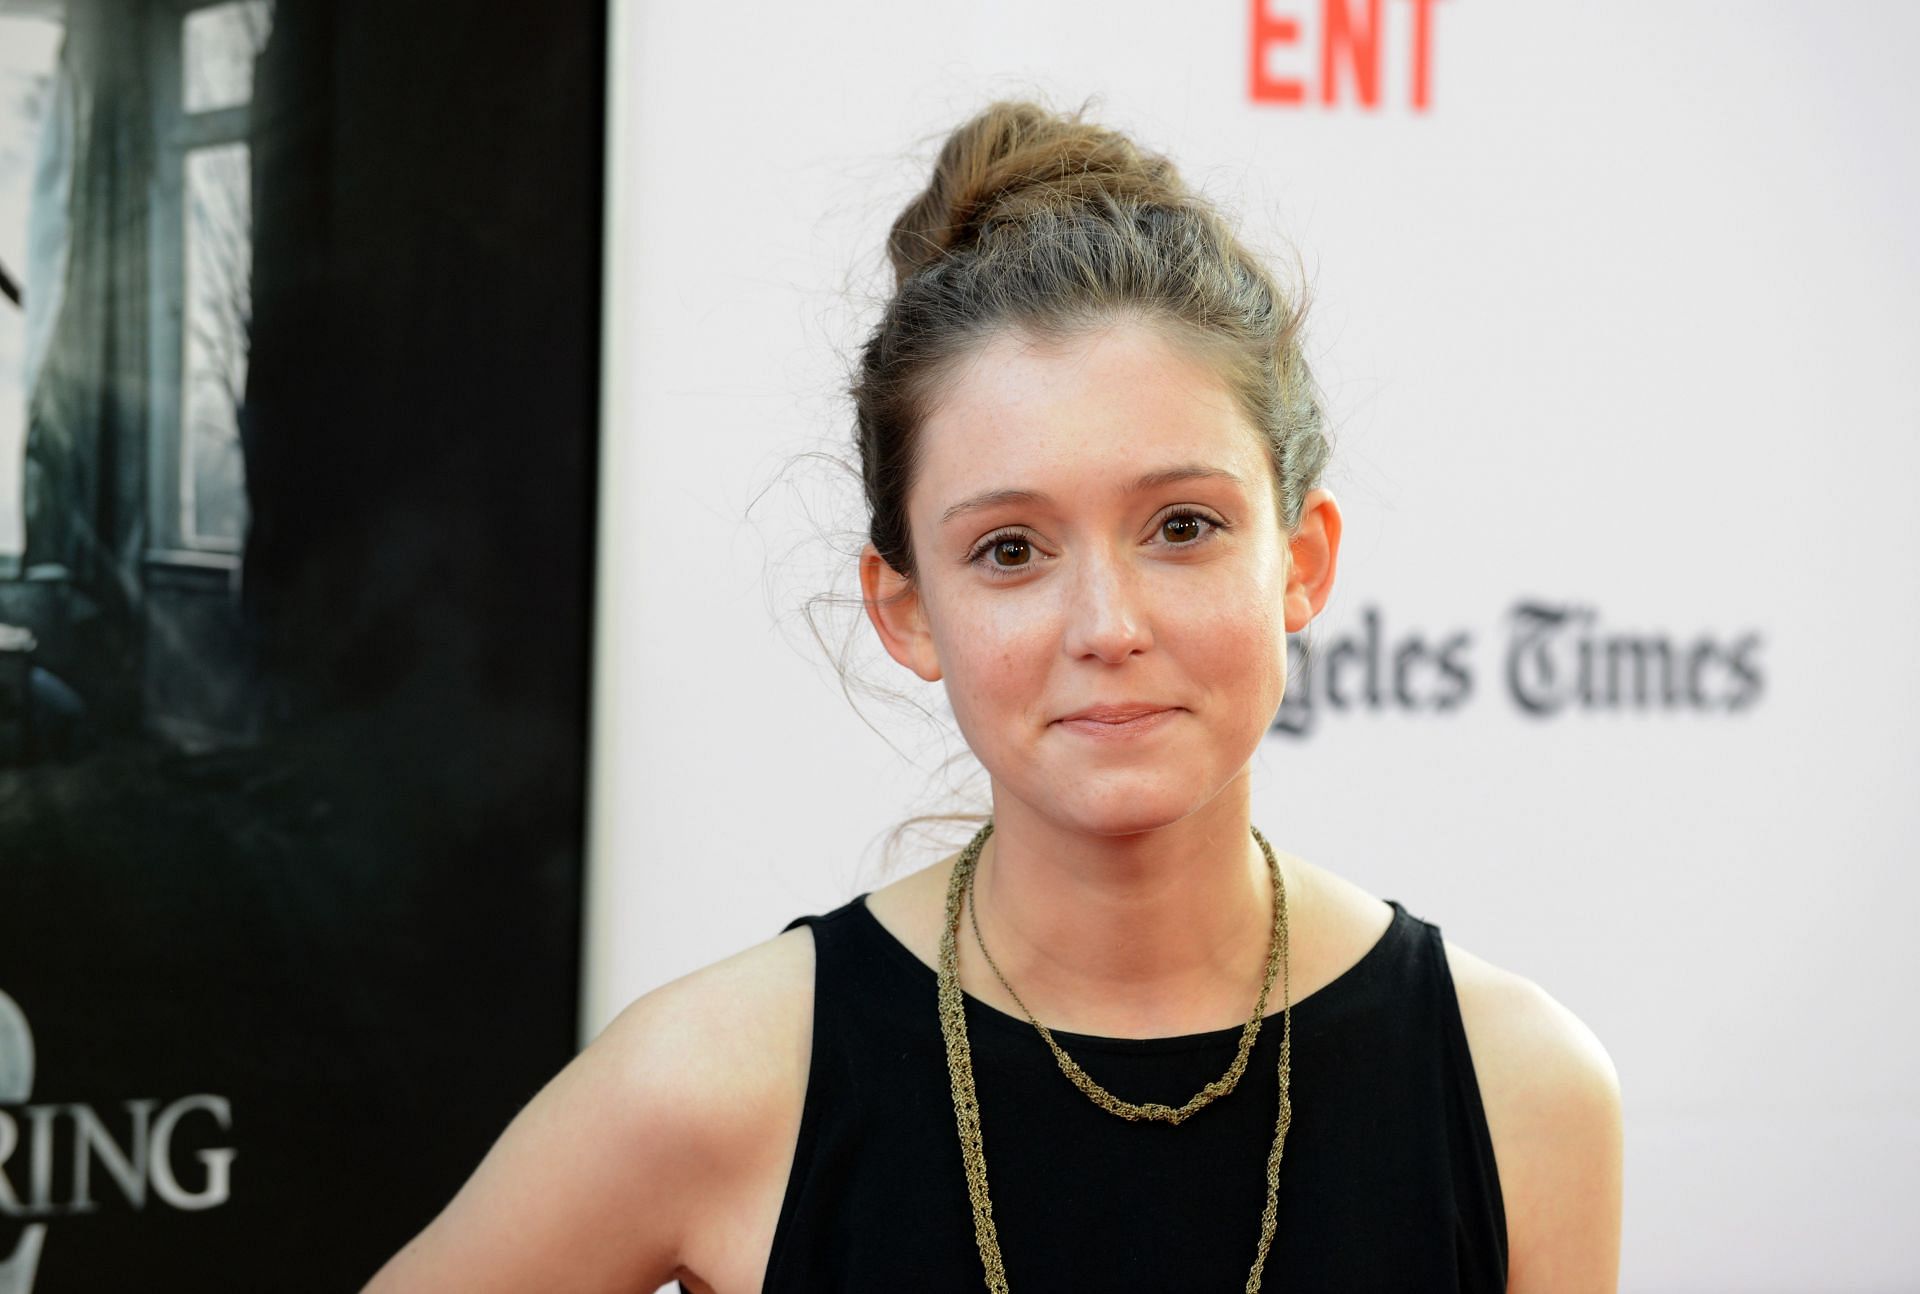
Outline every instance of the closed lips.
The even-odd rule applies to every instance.
[[[1123,723],[1148,715],[1161,712],[1176,707],[1145,703],[1125,703],[1119,704],[1094,706],[1063,717],[1062,722],[1076,720],[1113,724]]]

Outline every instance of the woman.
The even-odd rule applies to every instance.
[[[518,1116],[446,1211],[383,1269],[368,1289],[649,1291],[675,1277],[689,1290],[1499,1290],[1575,1294],[1616,1288],[1622,1135],[1615,1071],[1593,1034],[1537,987],[1442,940],[1437,927],[1266,841],[1251,821],[1249,770],[1287,686],[1287,638],[1322,610],[1333,583],[1342,516],[1319,479],[1327,453],[1318,398],[1301,352],[1301,311],[1164,160],[1095,125],[1024,103],[996,103],[955,132],[889,240],[899,290],[864,349],[854,387],[871,534],[859,567],[868,618],[891,656],[923,679],[943,681],[960,729],[992,780],[992,815],[963,851],[637,1000]]]

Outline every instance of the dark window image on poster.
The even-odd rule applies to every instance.
[[[335,0],[0,0],[0,1292],[355,1290],[446,1203],[512,1117],[576,1051],[597,448],[605,16],[600,3],[340,3]]]

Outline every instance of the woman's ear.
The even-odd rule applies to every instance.
[[[1285,624],[1287,633],[1300,632],[1322,609],[1332,589],[1342,526],[1341,513],[1331,491],[1316,487],[1305,498],[1297,531],[1289,541],[1290,561],[1284,601]]]
[[[860,559],[860,576],[866,613],[890,656],[929,683],[942,677],[938,656],[917,585],[891,567],[870,542],[863,549]]]

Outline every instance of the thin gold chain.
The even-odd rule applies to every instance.
[[[1036,1018],[999,969],[981,937],[972,889],[974,867],[969,866],[964,883],[967,907],[978,946],[997,978],[1050,1048],[1060,1069],[1096,1106],[1129,1121],[1149,1120],[1178,1125],[1217,1098],[1232,1092],[1243,1074],[1263,1020],[1267,1001],[1281,962],[1283,903],[1275,900],[1265,975],[1251,1016],[1243,1027],[1236,1055],[1222,1076],[1204,1085],[1180,1107],[1154,1102],[1136,1104],[1114,1096],[1089,1075],[1060,1047],[1051,1031]],[[1277,859],[1261,840],[1277,897],[1283,889]],[[981,844],[992,832],[991,821],[981,829]]]
[[[957,968],[957,940],[962,902],[981,849],[994,824],[987,822],[963,850],[950,878],[946,914],[939,949],[938,1002],[954,1105],[975,1226],[976,1241],[985,1272],[987,1287],[994,1294],[1008,1294],[1007,1278],[993,1220],[986,1174],[980,1116]],[[1285,1139],[1290,1123],[1290,987],[1286,976],[1288,941],[1285,893],[1273,851],[1256,827],[1251,829],[1273,871],[1283,998],[1283,1027],[1279,1065],[1280,1091],[1275,1133],[1266,1168],[1267,1186],[1259,1244],[1244,1294],[1259,1294],[1264,1266],[1276,1228],[1278,1179]]]

